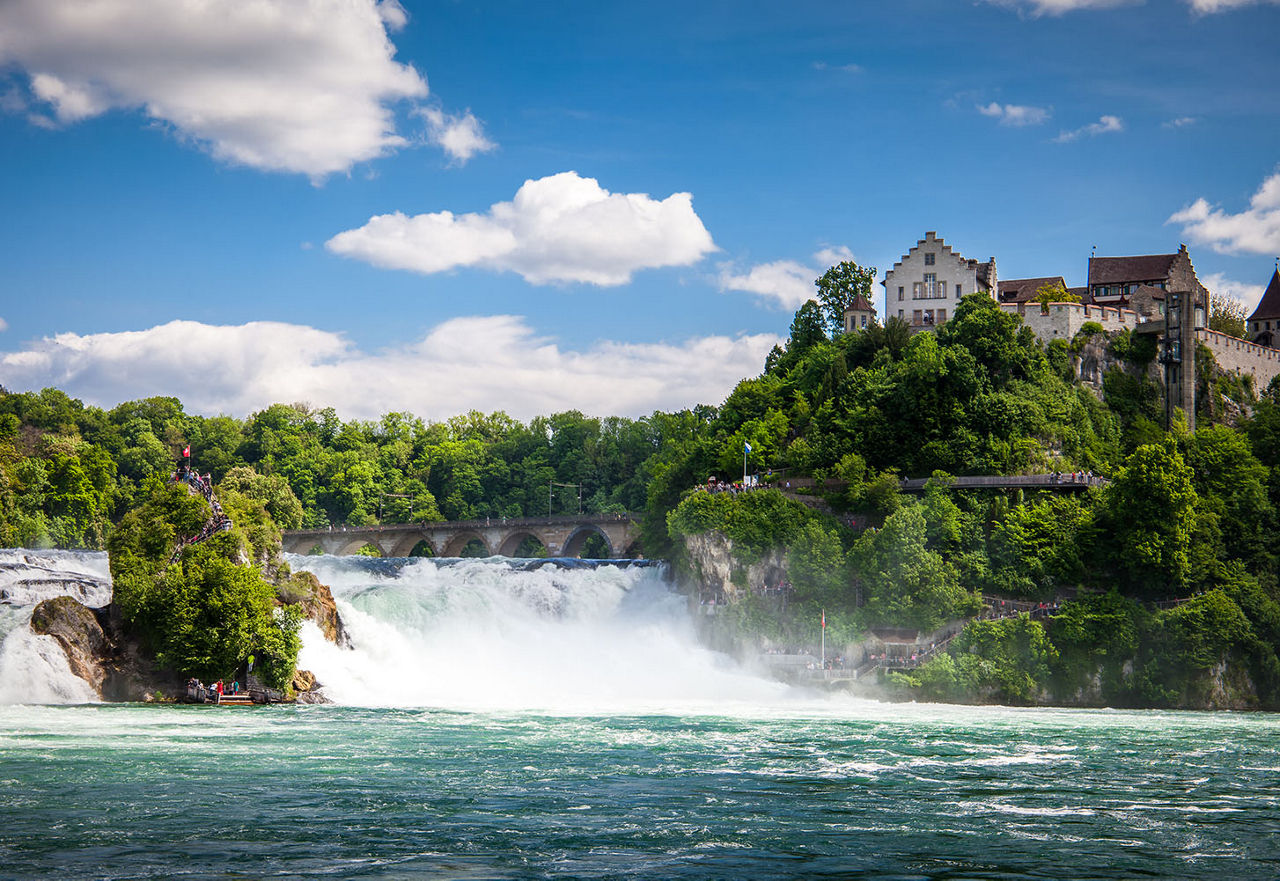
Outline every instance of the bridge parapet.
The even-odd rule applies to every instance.
[[[490,518],[461,521],[438,521],[358,527],[332,527],[286,531],[282,534],[285,551],[306,554],[318,546],[326,553],[344,556],[355,553],[366,545],[373,545],[385,557],[407,556],[424,541],[435,556],[458,556],[469,543],[479,541],[489,554],[512,555],[527,537],[537,538],[552,556],[578,556],[586,542],[593,534],[604,538],[612,557],[632,555],[637,546],[639,516],[634,514],[600,514],[596,515],[555,515],[546,517]]]

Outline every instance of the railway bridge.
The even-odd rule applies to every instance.
[[[351,555],[370,544],[385,557],[406,557],[424,543],[434,557],[459,557],[472,542],[480,542],[487,555],[514,556],[522,544],[531,537],[543,544],[549,556],[579,557],[591,536],[600,536],[607,546],[609,558],[632,557],[638,554],[639,514],[598,514],[516,518],[488,518],[465,521],[441,521],[360,527],[334,527],[285,531],[283,535],[284,551],[306,555],[318,548],[326,554]]]

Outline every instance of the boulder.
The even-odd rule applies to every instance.
[[[296,603],[301,604],[305,616],[316,623],[328,640],[342,647],[350,647],[350,641],[343,624],[330,588],[320,582],[314,574],[307,572],[290,573],[287,579],[277,582],[277,597],[281,602],[291,604]]]
[[[101,660],[109,648],[109,643],[93,612],[76,600],[67,595],[41,601],[33,610],[30,625],[34,633],[50,636],[58,642],[66,655],[71,671],[100,692],[105,673]]]

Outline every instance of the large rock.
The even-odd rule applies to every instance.
[[[328,640],[342,647],[350,647],[350,643],[330,588],[320,582],[316,576],[309,572],[296,572],[289,575],[287,579],[277,582],[277,596],[280,602],[301,604],[305,616],[315,622]]]
[[[58,642],[66,655],[71,671],[100,693],[105,673],[101,660],[108,653],[109,643],[94,613],[88,608],[69,596],[61,596],[42,601],[33,610],[30,625],[34,633],[50,636]]]
[[[71,597],[62,596],[42,601],[33,610],[30,626],[34,632],[54,638],[63,649],[72,672],[90,684],[102,699],[110,701],[161,701],[178,699],[186,688],[175,674],[160,669],[136,641],[125,633],[118,610],[113,604],[100,609],[91,609]]]

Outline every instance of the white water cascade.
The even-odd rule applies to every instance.
[[[731,659],[699,645],[685,598],[671,593],[657,568],[561,568],[552,564],[523,569],[510,560],[382,560],[354,557],[289,557],[294,568],[310,570],[331,587],[354,646],[349,651],[328,643],[314,626],[307,626],[299,666],[315,673],[329,698],[344,704],[567,712],[694,712],[713,708],[717,712],[784,701],[789,688],[743,671]]]
[[[42,600],[65,595],[93,608],[106,605],[112,598],[106,553],[48,550],[0,549],[0,704],[84,703],[98,700],[97,696],[87,683],[72,673],[61,647],[51,637],[34,634],[29,626],[33,609]]]

